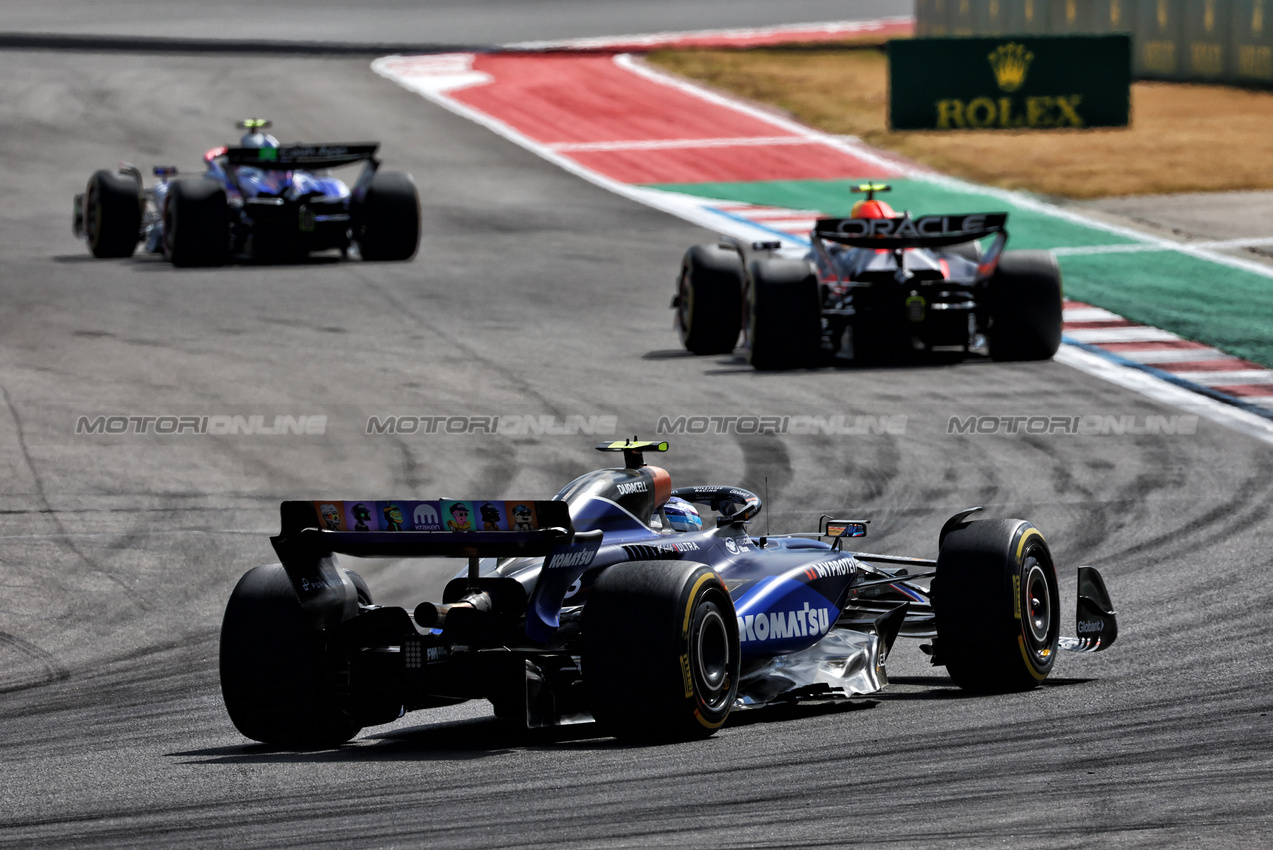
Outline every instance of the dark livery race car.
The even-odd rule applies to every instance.
[[[885,661],[898,635],[929,640],[924,648],[962,688],[980,693],[1031,689],[1050,675],[1059,650],[1099,651],[1113,644],[1118,628],[1102,578],[1090,567],[1078,567],[1077,637],[1061,637],[1057,574],[1048,545],[1038,528],[1021,519],[971,520],[975,507],[952,516],[940,530],[936,560],[851,552],[845,543],[866,534],[866,521],[823,518],[818,533],[758,536],[748,525],[763,507],[757,495],[732,485],[673,488],[667,471],[644,463],[644,455],[668,444],[630,441],[597,446],[624,454],[624,467],[591,471],[570,482],[552,500],[327,500],[283,502],[281,534],[271,539],[282,563],[254,568],[236,584],[223,617],[219,668],[224,701],[234,725],[250,739],[276,745],[314,746],[342,744],[366,726],[392,721],[412,710],[487,698],[498,716],[534,728],[596,719],[607,734],[634,739],[675,740],[711,735],[734,711],[784,701],[875,693],[887,684]],[[445,588],[441,603],[421,602],[414,610],[376,605],[365,580],[338,565],[337,553],[366,557],[458,557],[469,562]],[[702,523],[696,504],[716,513],[715,525]]]
[[[690,248],[684,256],[673,304],[683,346],[696,355],[733,352],[741,330],[750,363],[759,370],[811,367],[830,359],[894,359],[924,351],[987,355],[998,360],[1036,360],[1051,358],[1060,346],[1062,319],[1061,277],[1053,255],[1042,251],[1005,251],[1007,213],[922,216],[898,215],[874,195],[891,187],[866,183],[855,190],[867,193],[847,219],[819,219],[810,235],[811,251],[802,258],[777,257],[778,241],[746,244],[731,238]],[[979,240],[995,237],[985,249]]]
[[[264,119],[248,119],[236,125],[247,131],[237,147],[218,146],[204,153],[205,173],[196,177],[179,177],[176,166],[155,167],[156,185],[144,189],[140,171],[129,163],[115,171],[99,170],[89,179],[86,192],[74,198],[73,233],[85,239],[94,257],[132,257],[139,244],[179,266],[219,265],[233,258],[294,260],[315,252],[337,249],[345,256],[354,244],[364,260],[410,260],[419,242],[420,206],[414,182],[407,173],[379,170],[378,143],[282,144],[264,131],[271,123]],[[364,162],[362,172],[351,186],[331,175],[326,170]]]

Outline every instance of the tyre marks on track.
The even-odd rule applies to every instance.
[[[0,631],[0,694],[44,685],[69,678],[69,670],[54,656],[34,644],[9,633]]]

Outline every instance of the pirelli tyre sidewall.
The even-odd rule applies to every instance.
[[[1061,274],[1054,255],[1047,251],[1010,251],[1003,255],[989,284],[990,327],[988,336],[991,357],[1001,361],[1025,361],[1049,359],[1055,355],[1061,342],[1063,318],[1063,291]]]
[[[622,738],[642,740],[681,740],[708,737],[725,723],[737,696],[741,655],[736,616],[730,596],[718,574],[704,564],[678,561],[635,561],[608,567],[593,585],[582,615],[582,674],[594,717],[609,733]]]
[[[222,692],[227,711],[236,728],[249,739],[276,746],[323,747],[339,745],[355,736],[361,727],[341,706],[337,696],[335,672],[328,663],[325,635],[309,626],[283,567],[279,563],[255,568],[242,577],[232,593],[224,615],[220,639],[219,667]],[[361,595],[371,600],[364,581],[352,577]]]
[[[690,247],[684,256],[678,281],[676,324],[681,341],[685,348],[695,354],[726,354],[732,352],[737,344],[743,321],[743,269],[741,257],[737,251],[715,244],[701,244]]]
[[[745,308],[748,362],[757,370],[778,370],[808,368],[818,365],[821,352],[821,310],[819,285],[812,264],[803,260],[767,258],[752,261],[747,268],[746,303]]]
[[[942,542],[933,589],[933,604],[936,621],[938,658],[958,685],[971,691],[996,692],[1027,690],[1046,680],[1056,659],[1060,629],[1058,582],[1050,550],[1041,532],[1030,523],[1019,519],[970,521],[954,528]]]
[[[421,214],[420,200],[413,177],[405,172],[389,171],[378,171],[372,178],[366,192],[354,207],[356,222],[355,234],[362,258],[368,261],[407,261],[417,253],[420,240]]]
[[[88,181],[84,202],[84,216],[85,236],[91,252],[96,258],[120,258],[132,256],[140,239],[140,232],[144,202],[140,182],[133,176],[99,169]]]
[[[225,189],[213,179],[203,177],[173,180],[165,197],[163,213],[163,253],[168,260],[178,267],[214,266],[224,264],[229,258],[229,210]]]

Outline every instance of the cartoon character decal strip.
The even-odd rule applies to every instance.
[[[323,527],[327,530],[338,531],[344,530],[343,517],[343,501],[315,503]]]
[[[346,507],[346,529],[361,532],[379,530],[379,523],[373,513],[375,502],[371,502],[369,508],[367,503],[356,502]]]
[[[475,513],[472,503],[464,501],[443,500],[441,513],[446,530],[453,532],[470,532],[474,530],[474,521]]]
[[[377,503],[382,521],[382,530],[391,531],[398,531],[403,530],[404,525],[402,508],[397,502],[380,502]]]
[[[478,503],[477,508],[482,530],[486,531],[509,530],[509,526],[504,514],[504,502],[488,502]]]
[[[513,521],[511,530],[522,531],[530,531],[538,528],[538,523],[533,502],[506,502],[506,515]]]
[[[536,501],[470,500],[439,500],[346,501],[326,499],[312,502],[319,528],[331,531],[447,531],[455,532],[488,531],[534,531],[540,528]]]

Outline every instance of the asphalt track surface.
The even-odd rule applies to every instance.
[[[1202,418],[1194,435],[947,434],[952,415],[1174,415],[1181,413],[1059,364],[967,364],[756,374],[731,357],[690,358],[678,351],[667,304],[680,251],[710,234],[602,191],[373,75],[363,60],[197,58],[0,53],[1,99],[0,386],[0,741],[0,845],[36,845],[695,846],[771,847],[820,845],[1261,846],[1273,837],[1269,588],[1271,448]],[[1068,612],[1077,563],[1102,568],[1122,619],[1118,646],[1095,657],[1064,656],[1047,685],[1024,695],[966,698],[908,642],[889,661],[894,684],[872,700],[739,715],[710,741],[659,747],[627,747],[583,726],[548,735],[512,735],[478,703],[408,716],[335,751],[287,752],[253,745],[235,733],[221,705],[216,668],[220,612],[239,574],[273,558],[268,542],[283,497],[545,496],[598,461],[593,436],[367,436],[368,415],[614,416],[617,434],[650,434],[659,415],[906,416],[903,434],[673,436],[664,462],[678,483],[738,483],[768,493],[773,530],[810,528],[824,511],[872,517],[870,550],[931,556],[942,520],[969,504],[1033,520],[1053,543]],[[284,133],[312,140],[379,138],[387,165],[414,172],[426,207],[422,252],[411,264],[316,263],[182,271],[147,258],[93,262],[68,233],[70,200],[92,169],[123,160],[197,167],[199,151],[229,135],[229,121],[267,113]],[[327,415],[324,436],[75,435],[77,417],[97,415]],[[453,564],[360,563],[379,601],[408,603],[435,596]]]
[[[11,0],[5,3],[0,28],[3,32],[179,38],[266,39],[352,43],[493,44],[539,40],[880,18],[913,14],[913,5],[905,0],[783,0],[779,4],[762,0],[625,0],[371,0],[351,6],[346,0],[268,0],[177,0],[160,4],[135,0],[65,0],[54,5],[38,0]]]

